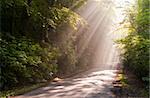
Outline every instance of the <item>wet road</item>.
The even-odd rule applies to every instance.
[[[115,78],[116,74],[116,66],[119,62],[119,58],[118,51],[115,46],[114,42],[114,39],[119,37],[119,34],[112,33],[116,28],[118,22],[122,20],[123,18],[120,13],[121,13],[121,7],[119,6],[123,6],[123,2],[129,3],[124,0],[88,0],[87,4],[80,8],[78,12],[87,22],[89,26],[89,27],[86,33],[86,37],[81,40],[79,46],[79,47],[81,51],[79,51],[79,55],[83,55],[81,54],[84,53],[84,49],[87,47],[89,43],[91,43],[95,46],[97,46],[95,50],[94,63],[95,67],[92,69],[73,77],[59,81],[60,82],[53,82],[48,85],[49,86],[43,87],[38,89],[20,96],[16,97],[17,98],[115,98],[111,91],[112,86],[112,82]],[[78,31],[79,34],[82,30],[82,28],[81,27]],[[117,9],[119,8],[120,10]]]

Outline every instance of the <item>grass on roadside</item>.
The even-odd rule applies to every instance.
[[[128,95],[136,96],[144,98],[148,98],[149,94],[150,93],[146,90],[148,89],[145,89],[143,84],[142,84],[141,80],[139,80],[135,74],[132,74],[134,73],[130,70],[129,72],[129,69],[123,69],[124,71],[119,75],[118,76],[120,79],[120,81],[122,85],[124,90],[123,89],[123,93],[128,93]]]
[[[11,90],[5,91],[1,91],[0,94],[0,98],[7,98],[9,96],[14,96],[23,94],[29,92],[33,90],[41,87],[47,85],[47,83],[40,83],[36,84],[30,85],[27,86],[17,87]]]

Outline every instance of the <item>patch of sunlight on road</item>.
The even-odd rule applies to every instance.
[[[107,98],[109,97],[103,97],[107,95],[108,96],[111,98],[113,98],[114,95],[110,93],[108,93],[110,89],[112,86],[110,85],[116,75],[117,70],[104,70],[100,71],[99,69],[92,69],[87,72],[83,74],[83,73],[71,78],[66,79],[58,82],[53,82],[46,87],[43,87],[31,92],[19,97],[20,98],[94,98],[96,97],[89,97],[92,96],[100,96],[98,97],[95,98]]]

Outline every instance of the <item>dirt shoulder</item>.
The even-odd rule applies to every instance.
[[[116,79],[113,83],[113,87],[111,91],[116,95],[116,98],[149,98],[149,96],[148,92],[145,88],[144,85],[129,69],[125,68],[123,69],[119,69],[118,73],[117,74]]]

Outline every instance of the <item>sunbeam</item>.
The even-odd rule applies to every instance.
[[[88,70],[77,74],[68,78],[63,79],[57,78],[54,79],[48,86],[40,88],[34,91],[25,94],[15,98],[115,98],[115,94],[112,94],[111,89],[113,86],[112,82],[116,79],[116,76],[118,71],[117,69],[120,64],[120,53],[114,41],[119,38],[123,36],[125,36],[120,33],[115,33],[118,28],[120,22],[125,18],[124,14],[125,6],[130,3],[128,2],[131,0],[88,0],[86,4],[77,10],[77,13],[81,15],[87,23],[88,24],[82,25],[81,26],[79,22],[77,31],[75,31],[69,28],[67,28],[68,32],[72,32],[74,33],[76,38],[75,37],[77,48],[76,46],[77,57],[82,59],[84,56],[88,56],[88,57],[84,57],[91,62],[89,63],[90,67],[83,67],[85,68],[89,68]],[[62,38],[61,36],[59,40],[67,40]],[[87,53],[91,53],[90,55],[86,55],[84,54],[89,54]],[[91,59],[87,59],[89,57]]]
[[[86,32],[84,32],[83,37],[79,40],[78,45],[78,56],[81,57],[87,48],[91,47],[94,48],[95,52],[93,55],[94,55],[95,53],[95,57],[93,56],[93,61],[94,65],[102,64],[109,63],[107,62],[111,63],[111,60],[113,56],[112,54],[114,50],[110,51],[110,49],[113,44],[108,44],[113,41],[109,39],[112,37],[110,36],[106,36],[106,34],[110,32],[114,14],[115,14],[114,11],[113,7],[114,3],[110,1],[106,2],[105,0],[95,0],[93,1],[89,0],[89,2],[87,2],[86,6],[83,7],[79,10],[82,12],[79,12],[81,15],[86,20],[88,24],[88,28]],[[84,28],[82,26],[78,31],[77,33],[80,35],[79,33],[83,33],[82,32]],[[105,53],[105,51],[109,51],[109,53]],[[119,61],[115,61],[113,62],[117,62]],[[105,60],[108,59],[107,61]]]
[[[93,56],[91,62],[92,60],[93,65],[99,65],[97,66],[106,65],[110,65],[114,63],[118,63],[119,61],[119,55],[118,50],[115,46],[114,40],[115,40],[123,36],[122,34],[118,34],[114,33],[120,24],[118,23],[122,22],[125,17],[124,12],[126,5],[127,5],[133,2],[133,0],[114,0],[116,1],[108,0],[89,0],[86,5],[79,9],[79,13],[87,22],[88,23],[86,31],[84,31],[85,27],[81,27],[79,28],[77,33],[80,38],[78,41],[78,57],[82,57],[82,56],[86,51],[89,48],[93,48],[94,50]]]

